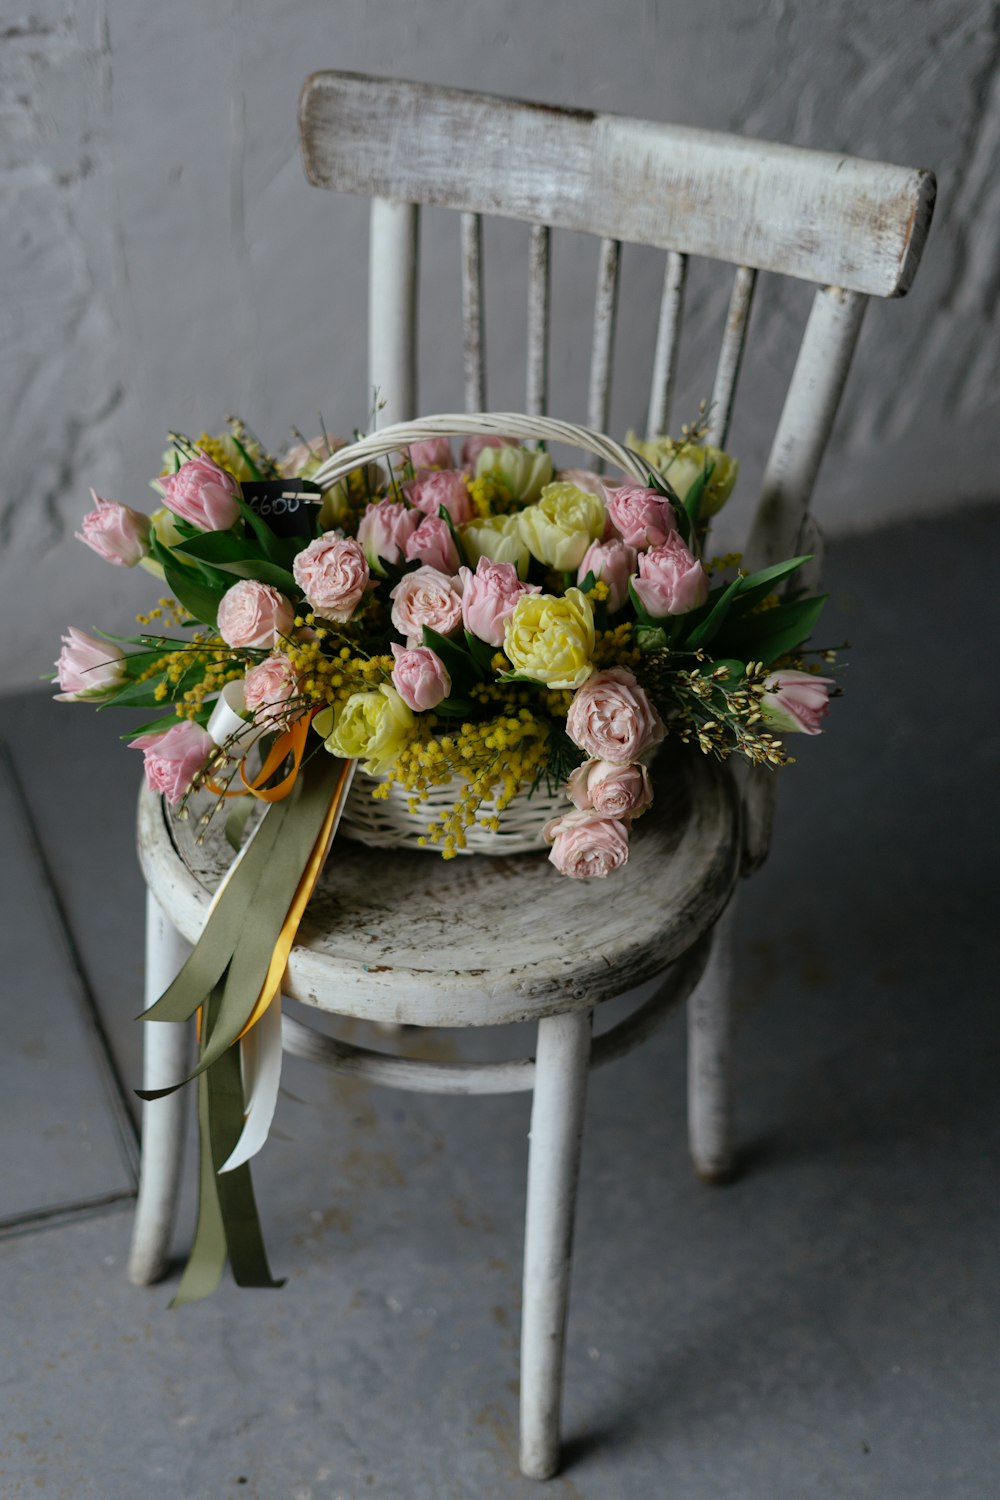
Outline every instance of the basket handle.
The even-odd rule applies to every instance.
[[[611,463],[642,483],[656,470],[650,463],[631,450],[603,435],[581,426],[545,417],[511,413],[476,413],[435,415],[387,427],[339,450],[320,467],[311,478],[324,489],[359,466],[415,442],[432,437],[477,434],[548,440],[580,448]]]

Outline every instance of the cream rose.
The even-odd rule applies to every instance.
[[[312,725],[324,738],[326,750],[335,755],[347,759],[360,759],[363,770],[372,775],[381,775],[389,769],[408,740],[415,721],[414,715],[395,688],[384,684],[376,691],[353,694],[339,710],[327,709],[316,715]]]
[[[543,683],[553,689],[577,689],[591,675],[595,636],[593,609],[588,599],[579,589],[570,587],[562,597],[542,594],[527,594],[519,599],[505,624],[504,650],[515,669],[526,678]]]
[[[519,519],[521,534],[531,554],[539,561],[560,571],[575,571],[592,543],[603,536],[606,519],[604,498],[570,484],[554,483],[544,486],[539,503],[520,512]]]

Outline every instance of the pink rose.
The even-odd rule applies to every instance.
[[[475,435],[466,438],[462,444],[461,453],[461,466],[470,473],[474,472],[479,455],[485,448],[516,447],[520,445],[519,440],[511,437]]]
[[[540,586],[521,583],[514,564],[503,562],[494,562],[482,555],[478,560],[475,573],[466,567],[459,568],[462,591],[462,615],[465,626],[473,635],[495,647],[503,647],[506,623],[518,601],[524,594],[540,592]]]
[[[175,474],[162,477],[159,481],[163,488],[165,504],[174,512],[200,529],[209,531],[225,529],[233,525],[241,513],[235,497],[239,492],[239,484],[235,478],[204,455],[184,463]]]
[[[694,558],[677,533],[672,533],[664,543],[638,555],[638,577],[633,579],[633,589],[652,618],[684,614],[704,603],[709,591],[708,577],[700,562]]]
[[[217,620],[218,631],[224,641],[234,648],[269,648],[278,644],[280,638],[289,635],[294,624],[294,612],[289,601],[274,588],[253,580],[240,580],[226,592],[219,604]]]
[[[91,489],[95,509],[84,517],[81,532],[75,533],[77,539],[82,541],[106,561],[117,566],[133,567],[149,552],[148,539],[151,521],[147,515],[113,501],[101,498]]]
[[[438,436],[412,443],[408,450],[409,461],[415,471],[428,470],[452,470],[454,462],[450,441],[446,436]]]
[[[130,741],[130,747],[143,750],[146,779],[150,789],[163,795],[172,804],[176,804],[188,790],[196,773],[201,769],[210,753],[216,751],[215,743],[205,729],[191,720],[182,720],[165,732],[142,735]]]
[[[399,695],[410,709],[417,712],[433,709],[449,695],[451,690],[450,676],[440,659],[431,649],[422,646],[406,649],[392,642],[392,651],[395,658],[391,679]]]
[[[626,543],[637,548],[662,545],[677,529],[676,516],[671,502],[651,489],[628,485],[616,489],[607,495],[608,519]]]
[[[596,579],[604,581],[609,587],[607,606],[612,613],[621,608],[628,600],[628,580],[636,568],[637,551],[616,537],[608,542],[593,542],[584,556],[579,566],[577,580],[580,585],[591,571]]]
[[[812,735],[822,733],[821,724],[828,711],[829,690],[836,685],[835,680],[796,670],[787,669],[769,674],[764,683],[766,691],[760,702],[761,711],[768,726],[786,732],[801,732]]]
[[[293,575],[312,609],[324,618],[341,624],[348,621],[365,593],[369,579],[369,567],[361,546],[354,538],[344,537],[335,532],[328,532],[311,542],[293,561]]]
[[[390,619],[395,629],[407,638],[407,645],[412,648],[422,644],[422,629],[426,626],[446,636],[454,633],[462,623],[462,599],[453,579],[433,567],[424,565],[405,575],[390,593],[393,603]]]
[[[124,654],[115,644],[97,639],[73,627],[69,627],[68,634],[62,637],[63,647],[55,665],[61,693],[55,696],[60,701],[69,701],[107,693],[121,685],[126,680],[123,666]]]
[[[549,822],[543,831],[543,836],[552,843],[549,859],[562,874],[577,879],[603,878],[625,864],[628,858],[628,831],[626,825],[616,818],[598,816],[588,811],[575,811]]]
[[[639,762],[622,765],[600,760],[590,760],[575,769],[570,776],[566,785],[567,792],[576,807],[581,810],[592,809],[601,816],[627,820],[638,815],[650,805],[653,799],[652,787],[646,767]]]
[[[437,517],[442,506],[447,511],[456,526],[471,520],[473,512],[466,475],[463,471],[451,469],[435,471],[407,482],[403,486],[403,492],[411,504],[428,515]]]
[[[368,505],[357,529],[357,539],[363,550],[372,571],[384,576],[383,562],[394,565],[404,561],[406,543],[422,519],[421,514],[401,503],[382,500]]]
[[[407,539],[405,547],[406,560],[416,560],[449,574],[454,574],[459,565],[459,556],[448,523],[441,516],[422,516],[420,523]]]
[[[271,656],[248,670],[243,681],[244,704],[247,710],[253,714],[258,724],[266,723],[276,725],[285,723],[298,715],[286,707],[291,699],[299,696],[299,679],[289,659],[280,653]]]
[[[660,716],[631,672],[617,666],[592,674],[576,692],[567,714],[566,731],[570,738],[591,757],[621,766],[636,761],[664,738],[665,730]]]

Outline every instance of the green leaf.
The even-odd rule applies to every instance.
[[[436,706],[433,710],[435,714],[445,718],[468,718],[473,711],[474,707],[472,700],[462,697],[449,696]]]
[[[267,559],[280,566],[285,564],[285,552],[281,545],[281,540],[264,521],[239,494],[235,497],[241,513],[256,537]]]
[[[461,694],[476,683],[482,681],[486,675],[470,652],[465,650],[454,641],[443,636],[425,625],[422,632],[423,644],[435,652],[447,669],[453,685]]]
[[[469,561],[464,549],[461,537],[447,508],[441,505],[438,512],[439,518],[445,520],[458,555],[460,565],[469,566]]]
[[[487,677],[492,674],[492,660],[497,648],[481,640],[467,629],[463,631],[469,652],[483,674]]]
[[[811,559],[811,555],[803,555],[785,561],[741,578],[738,602],[740,609],[751,606],[775,591],[776,585],[796,571]]]
[[[723,625],[728,614],[733,599],[739,591],[741,579],[736,578],[723,590],[706,616],[688,632],[681,632],[680,639],[685,649],[695,649],[706,646],[717,634]]]
[[[158,676],[140,681],[132,681],[127,683],[112,696],[102,702],[99,707],[157,707],[163,703],[165,699],[154,696],[162,678]]]
[[[698,523],[701,501],[714,469],[715,465],[705,463],[702,471],[689,488],[684,498],[683,505],[690,519],[692,527],[696,527]]]
[[[226,588],[214,588],[195,577],[179,571],[165,563],[164,568],[166,584],[171,593],[196,619],[212,628],[216,629],[218,607]]]
[[[141,735],[165,731],[182,722],[175,713],[170,713],[131,729],[126,733],[121,735],[120,739],[126,741],[131,740]]]
[[[236,561],[248,560],[259,556],[258,549],[247,539],[230,530],[201,532],[190,539],[175,545],[171,550],[204,562],[220,566]]]
[[[630,577],[628,584],[628,591],[639,625],[651,628],[656,628],[658,622],[649,614],[633,587],[633,581]]]
[[[823,595],[788,603],[783,603],[760,613],[741,617],[723,633],[725,655],[738,657],[744,660],[758,660],[768,666],[806,641],[812,633],[828,596]]]

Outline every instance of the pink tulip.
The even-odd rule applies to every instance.
[[[372,571],[384,577],[382,561],[395,566],[404,560],[406,543],[422,519],[421,513],[401,503],[382,500],[368,505],[358,526],[357,538]]]
[[[239,483],[233,476],[203,455],[184,463],[176,473],[160,478],[167,507],[198,528],[208,531],[225,529],[233,525],[241,513],[235,497],[239,492]]]
[[[540,586],[521,583],[514,564],[492,561],[484,556],[478,560],[475,573],[466,567],[459,568],[462,592],[462,617],[466,628],[481,640],[498,648],[503,646],[505,635],[505,623],[512,613],[519,599],[526,594],[540,592]]]
[[[82,522],[82,531],[75,533],[77,539],[82,541],[106,561],[116,566],[132,567],[139,563],[149,552],[148,540],[151,522],[149,516],[113,501],[101,498],[91,489],[95,509],[86,515]]]
[[[449,574],[454,574],[459,565],[458,552],[447,522],[439,516],[423,516],[419,524],[406,540],[405,553],[406,560],[415,560]]]
[[[785,669],[768,675],[764,684],[767,690],[761,700],[760,705],[765,721],[770,727],[784,732],[801,732],[812,735],[822,733],[821,724],[828,711],[829,690],[836,685],[835,680],[796,670]]]
[[[421,646],[405,649],[395,642],[391,645],[395,661],[391,676],[393,684],[406,705],[415,712],[423,712],[434,708],[450,694],[451,688],[450,676],[440,659],[431,649]]]
[[[63,648],[56,663],[57,679],[62,692],[56,696],[59,701],[74,701],[78,699],[105,695],[122,684],[126,678],[123,666],[124,654],[116,644],[98,639],[70,626],[67,635],[62,637]]]
[[[201,769],[209,755],[216,749],[215,743],[205,729],[190,720],[182,720],[165,732],[142,735],[130,741],[130,747],[144,751],[144,766],[147,783],[152,791],[162,794],[172,805],[177,803],[189,789],[196,773]]]
[[[456,527],[472,519],[472,504],[468,488],[467,477],[462,470],[437,470],[403,484],[403,491],[410,504],[427,515],[438,517],[441,508],[446,509]]]
[[[685,614],[705,602],[709,588],[708,577],[700,562],[690,553],[677,532],[669,535],[664,543],[639,553],[637,565],[639,576],[633,579],[633,589],[649,615],[656,618]]]
[[[609,589],[607,604],[609,611],[613,613],[622,607],[628,600],[628,582],[636,567],[637,551],[616,537],[608,542],[593,542],[579,565],[577,580],[581,585],[589,573],[593,573],[596,580],[605,582]]]

